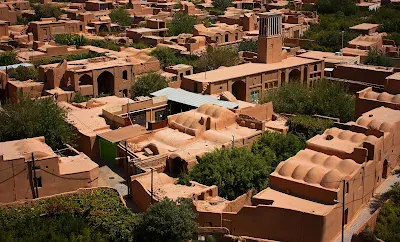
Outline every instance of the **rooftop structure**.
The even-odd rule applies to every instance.
[[[214,44],[221,45],[230,44],[242,41],[242,27],[238,25],[230,25],[223,23],[217,23],[210,27],[206,27],[202,24],[198,24],[194,26],[194,33],[193,31],[194,36],[203,36],[206,38],[206,42],[209,44],[216,43]]]
[[[358,92],[357,93],[356,100],[355,113],[356,117],[360,116],[364,113],[378,107],[383,106],[396,110],[400,110],[400,94],[393,95],[389,93],[385,92],[379,92],[373,91],[372,86]]]
[[[335,53],[330,52],[314,51],[307,51],[296,56],[300,57],[313,59],[322,60],[323,60],[325,64],[325,68],[333,68],[338,64],[356,64],[356,65],[360,63],[360,57],[358,56],[344,56],[338,55]]]
[[[0,203],[6,203],[24,199],[28,199],[56,194],[69,191],[73,191],[79,188],[92,187],[97,187],[98,169],[98,165],[91,160],[85,155],[76,151],[70,147],[61,151],[54,151],[50,147],[45,144],[43,137],[4,142],[0,143],[0,167],[1,171],[0,178],[3,182],[0,186]],[[30,181],[35,187],[31,194],[30,190]],[[36,174],[31,174],[34,168]],[[32,158],[34,161],[35,167],[33,167]],[[62,154],[58,154],[55,152],[61,152]]]
[[[370,35],[376,32],[378,28],[381,25],[377,24],[363,23],[350,27],[349,29],[357,32],[363,35]]]

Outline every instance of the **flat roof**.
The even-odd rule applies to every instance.
[[[36,138],[31,138],[11,141],[1,142],[0,145],[0,155],[4,155],[3,156],[4,161],[24,158],[26,160],[31,160],[31,154],[34,153],[35,159],[40,159],[54,157],[58,157],[53,151],[44,141],[44,137],[38,137]]]
[[[387,77],[386,79],[395,80],[400,80],[400,72],[397,72]]]
[[[219,100],[211,96],[207,95],[203,95],[195,93],[190,92],[182,89],[177,89],[168,87],[161,90],[151,93],[152,96],[157,96],[155,97],[164,96],[168,96],[168,100],[174,101],[175,102],[185,104],[194,107],[199,107],[204,104],[215,104],[226,108],[233,109],[237,108],[239,105],[236,103],[231,102],[227,101]]]
[[[357,30],[369,30],[373,28],[379,27],[379,24],[363,23],[361,24],[359,24],[351,27],[348,29]]]
[[[350,61],[354,61],[357,57],[353,56],[349,56],[335,55],[336,54],[332,52],[312,51],[308,51],[297,56],[300,56],[298,57],[310,58],[314,59],[323,60],[326,62],[335,63],[346,63]]]
[[[139,136],[150,132],[151,131],[147,131],[145,127],[135,124],[131,125],[114,130],[107,132],[99,134],[97,135],[100,137],[109,141],[113,143]]]
[[[252,75],[261,73],[283,69],[291,67],[300,66],[306,64],[315,63],[320,61],[306,58],[296,57],[290,57],[281,61],[281,62],[269,64],[259,63],[248,63],[229,67],[225,67],[214,70],[208,71],[207,70],[206,74],[203,72],[192,75],[185,76],[184,79],[192,80],[198,82],[215,82],[233,79]]]
[[[264,205],[266,206],[283,208],[302,212],[310,214],[320,215],[324,215],[329,213],[333,209],[338,205],[327,205],[300,198],[295,196],[286,194],[272,189],[271,188],[267,188],[254,196],[255,199],[266,200],[272,200],[274,204],[270,205]]]

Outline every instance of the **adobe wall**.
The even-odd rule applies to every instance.
[[[388,76],[393,74],[393,72],[390,72],[385,69],[382,69],[382,71],[376,70],[372,70],[360,68],[355,68],[351,66],[344,66],[338,65],[334,70],[332,76],[332,77],[337,78],[357,81],[372,84],[384,86],[386,82],[386,79]],[[359,91],[361,90],[356,90]]]

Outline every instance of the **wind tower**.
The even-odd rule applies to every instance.
[[[260,15],[259,18],[259,26],[258,49],[258,62],[268,64],[280,62],[282,61],[282,15],[279,13],[268,12]]]

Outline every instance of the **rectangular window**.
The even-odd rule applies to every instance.
[[[255,91],[251,91],[250,96],[250,102],[253,103],[258,103],[259,101],[259,90],[253,90]]]
[[[43,187],[42,186],[42,181],[41,177],[37,177],[33,179],[34,184],[35,188],[37,186],[39,188]]]
[[[146,125],[146,114],[144,113],[142,114],[137,114],[132,117],[132,118],[134,122],[134,124],[136,124],[144,126]]]
[[[189,71],[188,69],[186,72],[186,75],[190,75],[191,73],[190,69]]]
[[[167,115],[166,114],[166,110],[163,110],[155,112],[155,121],[158,122],[165,120]]]

